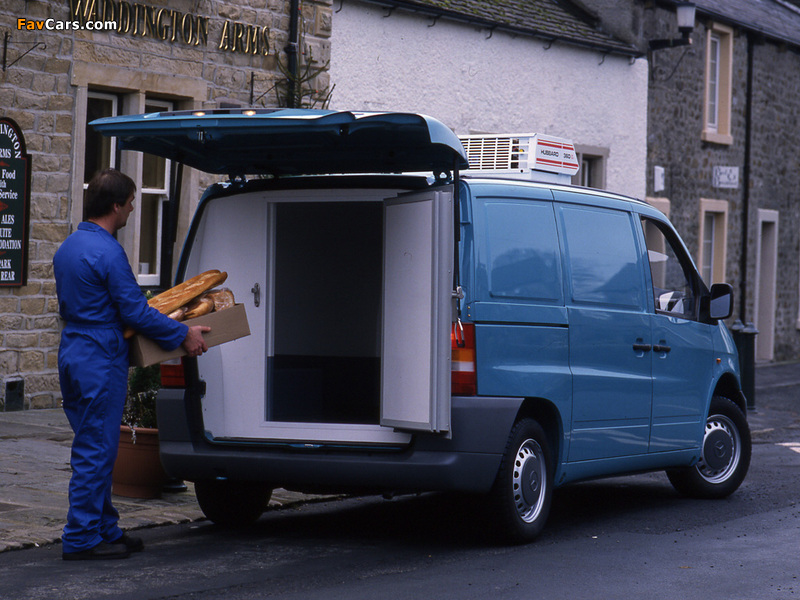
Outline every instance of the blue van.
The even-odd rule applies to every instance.
[[[197,209],[180,258],[177,281],[215,267],[229,272],[228,285],[246,311],[252,335],[211,349],[199,359],[183,359],[184,387],[161,390],[158,405],[162,461],[170,475],[194,482],[199,505],[211,520],[224,525],[243,525],[260,517],[274,488],[314,492],[396,493],[447,490],[487,496],[496,530],[511,543],[533,540],[544,527],[555,487],[590,478],[664,469],[677,490],[693,497],[722,498],[738,489],[749,467],[751,444],[735,346],[723,321],[732,312],[732,290],[728,284],[705,286],[677,232],[660,212],[638,200],[557,182],[575,159],[568,143],[556,148],[543,136],[529,167],[519,168],[519,148],[511,145],[515,177],[497,178],[470,170],[461,140],[440,122],[418,114],[230,109],[114,117],[92,123],[103,134],[117,137],[122,149],[146,151],[228,179],[207,189]]]

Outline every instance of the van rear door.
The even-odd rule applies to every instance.
[[[384,211],[384,286],[382,343],[381,424],[406,429],[436,432],[449,430],[450,402],[450,344],[453,227],[453,193],[449,190],[431,190],[386,201]]]

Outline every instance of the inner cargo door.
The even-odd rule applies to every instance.
[[[402,429],[433,432],[447,432],[450,427],[450,331],[452,319],[453,237],[453,194],[450,188],[413,194],[386,200],[384,207],[384,263],[381,383],[381,425]]]

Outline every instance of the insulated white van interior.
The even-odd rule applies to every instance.
[[[208,198],[193,235],[204,243],[192,244],[186,270],[198,273],[215,267],[230,273],[226,284],[246,306],[251,336],[213,348],[198,361],[200,376],[208,388],[202,402],[206,434],[215,440],[288,440],[314,442],[404,444],[410,437],[394,428],[447,431],[449,410],[452,253],[452,190],[447,188],[415,194],[387,196],[387,190],[268,191]]]

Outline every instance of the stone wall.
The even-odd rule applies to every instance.
[[[24,381],[24,408],[46,408],[60,405],[57,362],[60,323],[51,262],[56,250],[80,219],[80,195],[83,181],[82,150],[86,88],[112,92],[155,91],[180,102],[179,108],[216,107],[223,103],[276,107],[278,98],[270,89],[283,77],[278,67],[288,37],[289,7],[288,0],[147,0],[141,2],[58,0],[42,1],[4,0],[0,9],[0,34],[10,33],[6,71],[0,73],[0,115],[15,120],[23,132],[32,164],[32,173],[28,285],[20,288],[0,288],[0,410],[4,410],[7,385]],[[330,56],[331,0],[305,0],[301,2],[302,59],[312,55],[322,65]],[[98,18],[103,14],[80,14],[87,4],[105,8],[124,31],[92,31],[65,29],[67,23]],[[194,175],[184,203],[183,230],[208,178]],[[323,91],[330,81],[324,72],[308,86]],[[37,28],[49,18],[57,29]],[[38,46],[10,65],[38,42]]]
[[[778,250],[777,306],[775,328],[775,360],[795,360],[800,357],[800,343],[798,293],[800,286],[800,157],[796,150],[800,145],[800,49],[788,49],[768,42],[754,46],[753,124],[752,131],[751,236],[748,276],[751,281],[755,281],[756,243],[755,238],[757,230],[754,212],[757,208],[780,211]],[[747,299],[752,303],[752,289]],[[751,305],[749,315],[753,315]]]
[[[762,39],[753,46],[753,83],[749,207],[745,213],[746,120],[748,63],[748,35],[740,29],[734,32],[731,133],[734,139],[730,146],[702,141],[706,20],[699,14],[691,46],[659,50],[652,53],[650,67],[647,196],[668,198],[670,202],[670,217],[695,258],[699,255],[700,198],[722,200],[728,203],[726,280],[734,286],[736,305],[733,318],[756,323],[755,307],[757,272],[758,210],[779,210],[778,275],[775,318],[774,360],[783,361],[800,359],[800,334],[798,330],[798,288],[800,284],[800,160],[794,150],[800,142],[800,51]],[[673,12],[652,7],[645,10],[644,39],[676,37]],[[739,188],[723,189],[713,185],[713,169],[717,166],[739,167]],[[655,166],[665,167],[666,189],[655,193],[653,171]],[[747,245],[743,243],[745,218],[747,222]],[[742,253],[746,256],[746,272],[742,272]],[[743,281],[746,297],[742,297]]]

